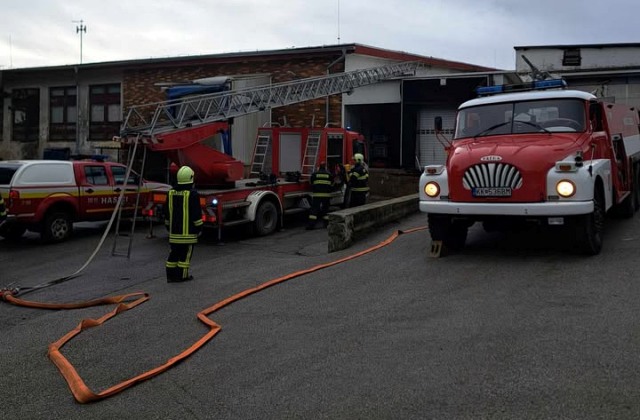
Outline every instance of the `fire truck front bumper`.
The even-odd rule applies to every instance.
[[[527,217],[546,216],[544,217],[582,215],[592,213],[594,209],[593,201],[563,201],[536,203],[474,203],[428,200],[421,200],[419,203],[419,208],[421,212],[436,214],[461,215],[459,216],[470,215],[520,216]]]

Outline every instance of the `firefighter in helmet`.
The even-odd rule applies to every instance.
[[[180,282],[194,279],[189,273],[190,263],[194,246],[198,241],[198,237],[202,229],[203,223],[199,194],[194,188],[194,172],[189,166],[183,166],[178,170],[176,178],[177,182],[176,186],[169,191],[165,216],[165,224],[169,232],[170,252],[166,262],[166,270],[167,282]]]
[[[331,194],[334,187],[333,176],[326,168],[326,164],[323,160],[319,165],[318,169],[311,174],[310,181],[312,189],[312,203],[310,213],[308,217],[308,224],[306,228],[308,230],[314,229],[318,219],[322,219],[324,227],[327,227],[328,223],[328,218],[327,214],[329,210]]]
[[[355,164],[349,172],[348,179],[348,183],[350,192],[349,207],[354,207],[366,204],[369,188],[368,183],[369,173],[366,165],[364,161],[364,156],[360,153],[356,153],[353,157]]]

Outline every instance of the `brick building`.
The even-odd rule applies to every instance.
[[[113,136],[118,135],[124,114],[129,106],[166,100],[160,85],[218,76],[228,76],[239,87],[281,82],[377,66],[400,61],[418,61],[422,63],[421,75],[466,73],[492,70],[478,66],[356,44],[194,56],[95,63],[62,66],[1,70],[0,75],[0,159],[27,159],[42,158],[46,152],[60,152],[109,155],[115,160],[121,160]],[[232,136],[234,157],[248,164],[251,157],[257,127],[265,123],[274,122],[296,126],[323,126],[328,122],[350,127],[377,141],[376,150],[380,151],[378,164],[384,167],[397,168],[414,164],[410,158],[403,159],[403,153],[410,154],[402,145],[402,120],[401,80],[393,80],[358,89],[353,95],[337,95],[264,111],[257,115],[235,118]],[[166,168],[166,160],[161,156],[151,157],[151,173],[157,178],[162,178]],[[410,134],[406,141],[409,146],[416,143]]]

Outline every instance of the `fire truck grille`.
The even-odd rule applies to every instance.
[[[509,188],[513,190],[520,188],[522,185],[522,178],[520,173],[517,168],[511,165],[503,163],[484,163],[470,167],[465,173],[463,179],[463,186],[468,190],[475,188]]]

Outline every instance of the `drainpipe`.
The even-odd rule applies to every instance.
[[[344,47],[342,50],[342,55],[332,62],[327,66],[326,71],[327,77],[330,73],[330,69],[335,65],[341,61],[345,60],[346,56],[346,50]],[[325,100],[325,125],[326,125],[330,122],[329,119],[329,102],[330,98],[328,95]]]

